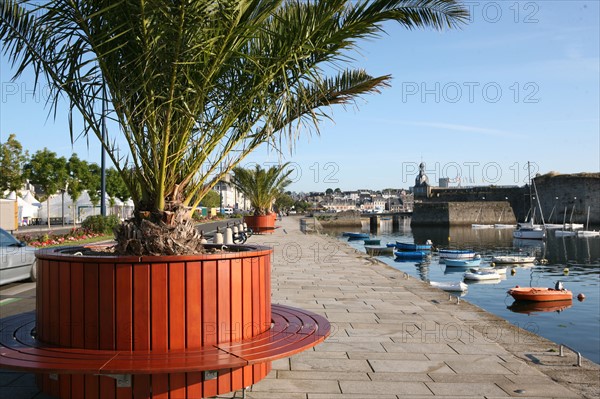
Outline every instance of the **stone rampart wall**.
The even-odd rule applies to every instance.
[[[501,223],[508,224],[516,224],[515,216],[510,205],[507,201],[474,201],[472,202],[430,202],[416,203],[414,209],[411,225],[456,225],[489,224]]]
[[[565,206],[567,210],[567,220],[568,222],[574,206],[573,217],[573,223],[586,223],[588,207],[590,207],[590,224],[595,225],[600,225],[600,174],[553,175],[544,175],[535,178],[535,183],[538,193],[541,206],[546,222],[552,212],[551,223],[562,223],[564,214]]]
[[[537,197],[532,187],[533,204],[536,208],[536,219],[540,221],[540,210],[537,204],[538,198],[544,218],[548,223],[562,223],[565,206],[567,210],[567,221],[570,217],[571,212],[574,206],[573,223],[586,223],[588,206],[590,209],[590,225],[600,225],[600,173],[580,173],[582,174],[559,175],[547,174],[535,178],[535,185],[538,192]],[[430,197],[424,201],[431,203],[489,201],[508,201],[512,209],[516,220],[521,221],[525,220],[530,208],[529,184],[522,187],[481,186],[471,187],[432,188]]]

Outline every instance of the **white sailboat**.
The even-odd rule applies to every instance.
[[[530,239],[541,240],[545,238],[546,232],[543,215],[541,208],[539,205],[539,197],[535,186],[535,182],[530,178],[529,194],[530,196],[530,210],[533,209],[531,213],[531,217],[528,222],[518,223],[518,227],[513,232],[513,237],[519,239]],[[537,225],[534,223],[535,217],[535,209],[532,202],[532,195],[531,188],[532,184],[534,188],[542,221],[542,225]],[[528,163],[528,172],[529,170],[529,161]]]
[[[575,236],[575,231],[569,230],[566,227],[566,215],[567,207],[565,206],[563,221],[563,225],[561,230],[556,230],[555,233],[555,237],[564,237]],[[573,212],[572,214],[571,212],[571,218],[572,216]]]
[[[589,230],[589,222],[590,210],[590,206],[588,206],[587,216],[586,223],[586,229],[584,230],[578,230],[576,234],[577,234],[577,237],[595,237],[600,236],[600,231],[593,231]]]

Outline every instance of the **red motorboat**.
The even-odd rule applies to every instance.
[[[518,286],[507,291],[515,300],[522,301],[553,301],[572,300],[572,292],[565,289],[558,289],[542,287],[520,287]]]

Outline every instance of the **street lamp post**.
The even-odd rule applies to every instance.
[[[60,190],[62,195],[61,212],[61,218],[62,226],[65,226],[64,206],[64,197],[66,189],[67,188],[63,188]]]
[[[103,77],[102,84],[102,130],[101,134],[102,138],[101,149],[101,191],[100,208],[102,216],[106,216],[106,205],[105,201],[106,191],[105,160],[105,151],[104,144],[106,137],[106,111],[107,107],[106,90],[104,78]]]

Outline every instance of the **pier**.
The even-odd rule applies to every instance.
[[[389,213],[367,214],[361,214],[361,218],[368,218],[369,222],[370,232],[376,232],[379,226],[380,226],[381,220],[390,219],[392,220],[392,227],[397,230],[401,224],[400,221],[405,218],[412,216],[413,212],[387,212]]]

